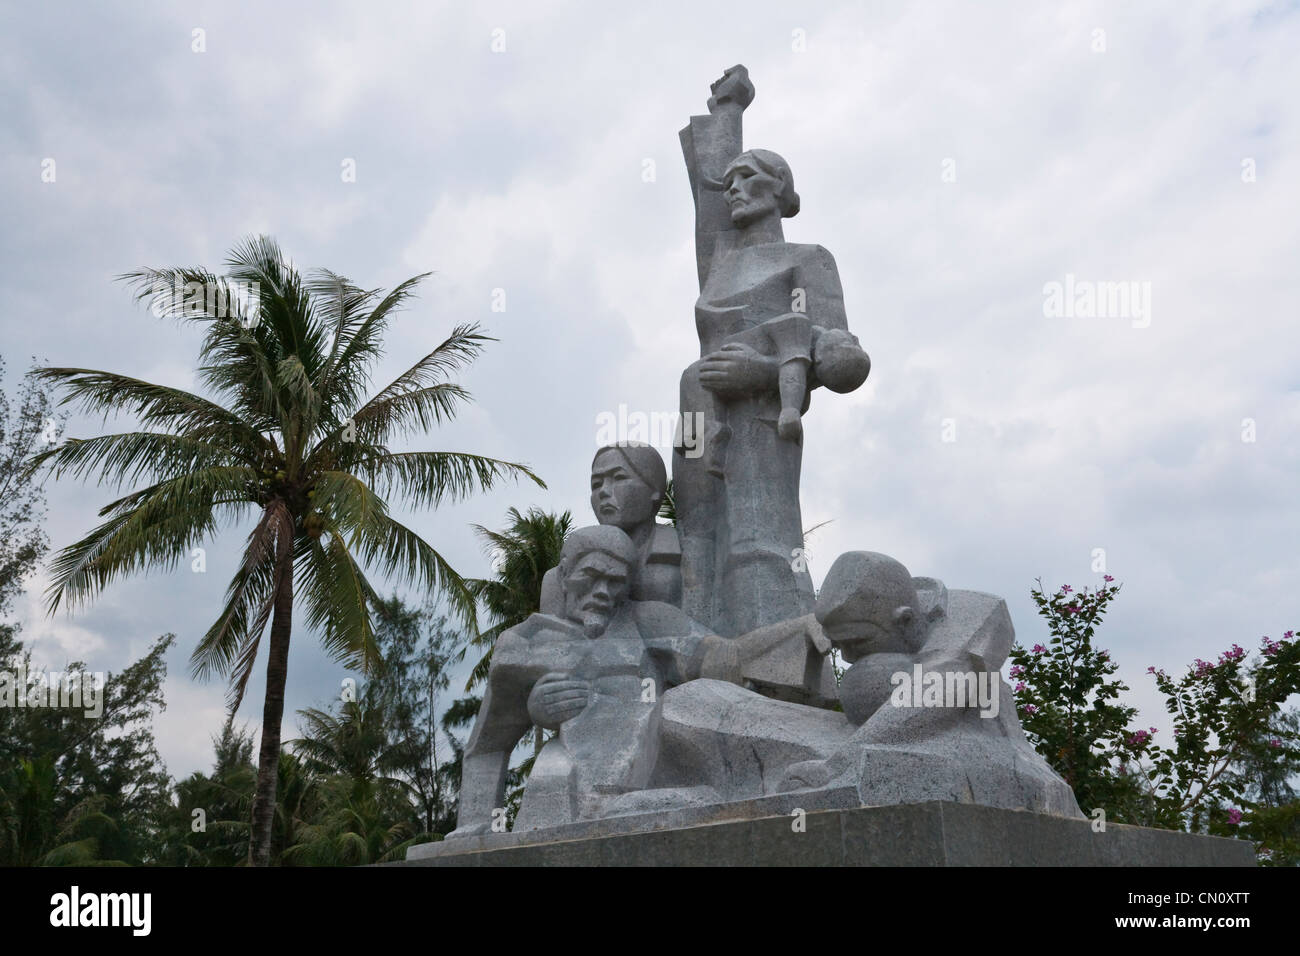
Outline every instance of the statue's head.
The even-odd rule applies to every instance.
[[[593,459],[591,477],[591,506],[600,525],[610,525],[631,533],[634,529],[654,520],[666,495],[667,473],[661,456],[653,447],[640,443],[627,442],[600,448]]]
[[[626,534],[615,526],[599,525],[578,529],[567,537],[561,551],[558,572],[564,596],[564,617],[582,625],[587,637],[595,638],[601,635],[618,609],[627,599],[630,581],[637,559],[636,549]]]
[[[793,186],[793,177],[788,163],[777,153],[762,149],[751,149],[742,153],[731,162],[722,175],[723,196],[729,207],[733,224],[742,229],[767,217],[788,218],[797,215],[800,205],[799,197]]]
[[[868,653],[915,653],[924,641],[929,623],[921,608],[916,585],[907,568],[891,557],[873,552],[856,551],[842,554],[831,567],[816,600],[815,615],[828,639],[840,648],[846,660],[852,662]]]

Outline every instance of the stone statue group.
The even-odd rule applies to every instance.
[[[746,69],[736,65],[712,85],[707,115],[693,116],[680,135],[695,206],[699,295],[694,308],[702,355],[681,376],[681,427],[702,429],[699,435],[681,435],[672,462],[676,527],[655,521],[667,491],[668,470],[655,448],[632,443],[603,447],[592,461],[591,502],[598,524],[572,532],[543,584],[540,612],[501,635],[495,646],[485,697],[464,755],[458,826],[451,839],[499,830],[510,754],[532,725],[557,731],[537,756],[514,829],[536,829],[607,817],[789,795],[801,806],[852,806],[947,800],[1080,817],[1072,792],[1026,742],[1000,670],[1014,637],[1003,599],[914,577],[898,562],[877,552],[848,552],[835,561],[817,595],[803,559],[799,486],[805,416],[815,389],[849,393],[867,379],[871,361],[849,329],[835,260],[823,246],[785,242],[781,221],[800,211],[791,170],[781,155],[742,146],[742,113],[755,97]],[[850,666],[837,685],[829,654],[835,647]]]

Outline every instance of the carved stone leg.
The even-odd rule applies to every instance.
[[[731,416],[734,433],[728,461],[725,517],[726,537],[717,602],[720,613],[715,617],[714,630],[729,637],[812,612],[814,594],[802,550],[803,545],[798,493],[802,443],[779,439],[776,428],[779,411],[774,395],[771,400],[753,400],[732,405]],[[803,682],[802,671],[791,679],[796,686]]]
[[[681,410],[683,421],[703,421],[703,427],[687,432],[687,448],[680,445],[674,450],[672,466],[677,525],[681,550],[682,610],[691,618],[707,626],[711,624],[714,604],[717,526],[721,508],[722,482],[708,473],[706,460],[710,425],[714,425],[712,396],[699,385],[698,372],[700,362],[695,362],[684,372],[681,382]]]
[[[519,694],[503,694],[500,688],[494,695],[492,674],[463,757],[462,780],[456,829],[447,838],[478,835],[490,831],[494,809],[505,808],[505,780],[510,754],[532,723],[517,703],[506,703]]]

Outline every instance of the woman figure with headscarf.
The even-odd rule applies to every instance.
[[[676,528],[658,524],[656,518],[667,493],[667,472],[660,454],[651,446],[636,442],[623,442],[600,448],[593,459],[591,473],[591,507],[599,524],[616,526],[626,533],[636,548],[638,558],[630,584],[629,599],[640,601],[659,601],[680,607],[682,595],[680,565],[681,556]],[[554,613],[560,599],[558,579],[553,569],[543,579],[541,609],[543,613]]]
[[[700,294],[694,310],[702,357],[685,371],[681,385],[682,434],[672,462],[680,541],[683,611],[721,635],[732,636],[811,613],[814,594],[802,555],[802,526],[799,502],[802,431],[799,416],[807,411],[812,390],[821,385],[835,392],[853,391],[866,379],[871,361],[848,329],[838,272],[832,255],[821,246],[785,242],[781,220],[800,211],[789,165],[777,153],[756,149],[742,151],[742,113],[755,94],[744,66],[735,66],[713,84],[708,116],[694,116],[680,134],[696,208],[696,247]]]

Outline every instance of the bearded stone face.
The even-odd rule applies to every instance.
[[[582,625],[586,637],[594,639],[602,635],[617,610],[628,597],[630,567],[624,561],[603,552],[592,551],[577,558],[567,572],[562,583],[565,595],[565,617]]]

